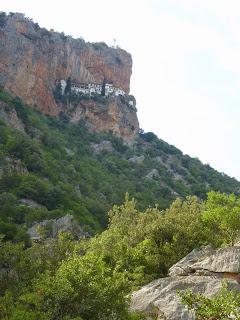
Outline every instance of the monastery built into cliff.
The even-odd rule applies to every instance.
[[[117,96],[121,95],[123,96],[127,94],[121,89],[116,87],[109,83],[104,84],[88,83],[81,83],[77,81],[71,81],[71,90],[72,92],[85,94],[90,96],[94,94],[101,95],[102,93],[103,87],[104,85],[104,95],[106,96],[113,95]],[[64,94],[67,84],[66,80],[60,80],[62,92],[62,94]]]

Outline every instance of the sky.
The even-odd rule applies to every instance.
[[[136,97],[140,126],[146,132],[150,131],[155,133],[158,137],[177,147],[190,156],[199,158],[203,163],[207,163],[216,169],[240,180],[240,148],[237,147],[240,137],[240,0],[91,0],[43,1],[21,0],[0,0],[0,10],[25,13],[42,27],[55,30],[77,38],[81,37],[88,41],[104,41],[110,46],[114,44],[113,38],[119,46],[132,54],[133,62],[133,71],[131,81],[131,93]]]

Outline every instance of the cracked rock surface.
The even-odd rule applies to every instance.
[[[226,248],[216,249],[210,246],[206,246],[199,249],[194,250],[181,260],[169,269],[169,277],[161,278],[150,283],[132,294],[131,301],[131,310],[145,312],[150,316],[155,316],[159,320],[192,320],[196,318],[193,313],[188,311],[186,307],[181,304],[176,291],[190,289],[195,293],[201,293],[209,297],[215,295],[220,289],[222,285],[222,280],[225,279],[228,283],[229,289],[240,291],[239,279],[240,267],[240,246],[235,246]]]

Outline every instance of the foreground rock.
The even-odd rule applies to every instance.
[[[41,222],[35,224],[30,228],[28,229],[28,233],[31,239],[34,240],[39,240],[43,238],[56,238],[59,233],[59,232],[63,232],[70,233],[75,237],[79,239],[81,238],[85,238],[89,237],[89,234],[83,231],[79,224],[75,221],[73,216],[71,215],[67,215],[65,216],[57,219],[45,220]]]
[[[216,276],[221,277],[228,278],[232,278],[239,281],[240,265],[240,246],[236,246],[224,248],[221,248],[215,251],[211,246],[207,246],[198,250],[196,249],[169,269],[169,276],[186,276],[191,274],[200,275]]]
[[[195,293],[201,293],[209,297],[215,295],[221,288],[223,277],[228,283],[229,289],[240,290],[239,280],[240,266],[240,248],[239,246],[215,250],[210,245],[197,250],[193,250],[190,254],[173,266],[169,271],[169,277],[156,280],[145,286],[132,294],[131,306],[131,310],[138,311],[142,311],[160,320],[192,320],[196,318],[193,313],[187,310],[185,306],[181,304],[176,291],[190,289]]]

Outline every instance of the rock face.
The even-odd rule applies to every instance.
[[[114,149],[111,142],[106,140],[101,141],[100,143],[96,144],[91,144],[91,146],[95,153],[99,153],[103,151],[106,151],[111,153]]]
[[[57,219],[45,220],[41,222],[35,224],[30,228],[28,230],[28,235],[29,233],[31,239],[34,240],[39,240],[43,237],[44,238],[56,238],[59,232],[65,232],[70,233],[77,238],[84,238],[89,237],[89,235],[83,231],[79,224],[75,221],[73,216],[71,215],[67,215],[65,216]]]
[[[102,101],[95,101],[92,99],[88,100],[84,100],[79,103],[74,110],[71,115],[71,122],[77,122],[82,119],[87,121],[90,128],[99,131],[109,131],[129,143],[133,141],[138,132],[139,126],[138,120],[136,114],[134,107],[130,106],[127,102],[123,97],[114,97],[112,98],[108,98]]]
[[[63,79],[70,77],[75,81],[83,83],[93,83],[102,84],[103,80],[122,90],[128,95],[130,88],[130,78],[132,70],[132,56],[122,49],[109,47],[104,43],[87,43],[82,39],[74,39],[69,36],[42,28],[37,24],[26,18],[21,14],[17,13],[6,16],[0,13],[0,85],[11,92],[12,94],[20,97],[26,103],[36,108],[45,113],[55,116],[59,114],[62,110],[61,106],[55,101],[53,94],[57,81]],[[110,102],[109,109],[105,114],[107,121],[116,120],[122,121],[118,102]],[[97,104],[85,104],[95,128],[101,130],[109,130],[108,126],[102,124],[100,119],[98,124],[96,118],[92,116],[92,109],[94,109],[94,115],[96,115]],[[121,136],[121,124],[117,129],[114,122],[110,127],[114,127],[117,133],[117,130]],[[137,122],[136,114],[135,113],[134,122],[134,127]],[[78,109],[81,109],[81,104]]]
[[[151,170],[146,176],[147,179],[152,180],[155,178],[159,177],[159,175],[158,170],[154,168],[154,169]]]
[[[24,133],[25,132],[23,123],[22,122],[18,117],[16,112],[15,109],[9,109],[9,106],[5,103],[1,101],[0,102],[0,118],[2,118],[5,122],[6,123],[16,129]]]
[[[138,311],[142,311],[146,313],[150,316],[154,316],[162,320],[191,320],[195,319],[194,314],[186,309],[186,307],[181,304],[178,296],[175,290],[183,290],[190,289],[195,293],[201,293],[207,296],[212,296],[218,292],[221,287],[222,280],[224,277],[227,281],[230,289],[240,290],[239,280],[240,266],[240,248],[239,246],[215,250],[209,246],[194,250],[188,255],[169,269],[169,277],[156,280],[145,286],[132,294],[131,305],[131,310]]]
[[[195,274],[200,275],[204,273],[208,275],[213,275],[215,274],[220,276],[227,277],[229,273],[232,277],[236,276],[236,280],[238,280],[238,275],[240,272],[240,246],[236,246],[214,250],[211,246],[207,246],[200,249],[196,249],[169,269],[169,276],[186,276],[190,274]]]
[[[41,208],[42,206],[36,202],[30,199],[23,198],[19,200],[19,203],[23,205],[27,206],[31,208]]]
[[[135,163],[136,164],[140,164],[145,160],[145,156],[143,155],[139,156],[135,156],[128,159],[129,161]]]

